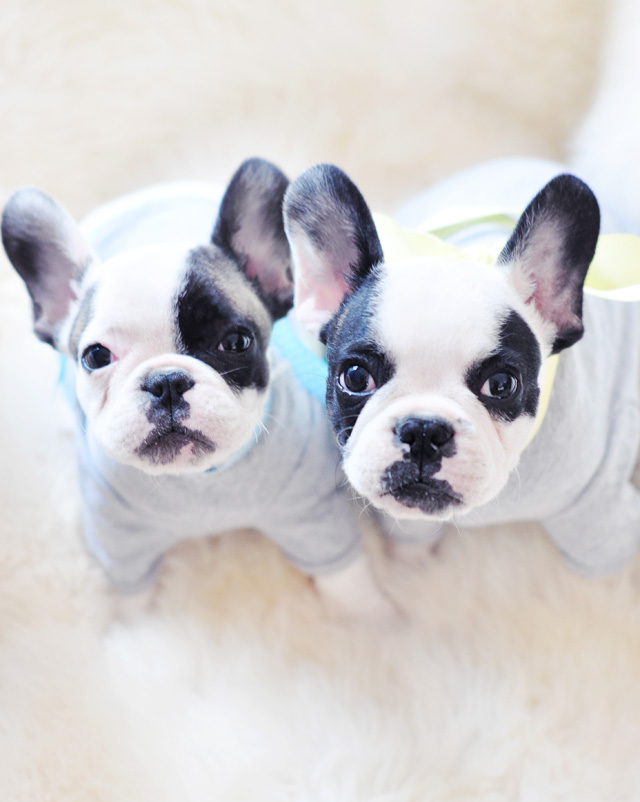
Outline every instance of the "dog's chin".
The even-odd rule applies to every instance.
[[[211,467],[215,460],[216,445],[203,432],[175,424],[169,431],[162,431],[154,430],[148,434],[135,451],[136,464],[144,471],[155,474],[172,474],[204,471]]]
[[[445,522],[449,520],[456,514],[460,508],[456,507],[450,507],[439,512],[426,513],[419,506],[409,506],[405,503],[396,499],[389,495],[380,495],[369,499],[373,507],[378,510],[397,520],[416,521],[424,521]]]
[[[392,492],[386,491],[371,500],[374,506],[395,518],[416,519],[426,519],[444,521],[448,520],[454,515],[465,511],[466,507],[461,497],[457,494],[445,483],[446,487],[435,487],[430,483],[417,482]]]
[[[397,519],[447,521],[454,517],[461,518],[473,510],[490,502],[496,497],[506,482],[494,480],[491,486],[485,483],[481,487],[467,488],[464,492],[459,488],[454,488],[447,480],[418,474],[418,470],[412,470],[413,466],[398,461],[384,472],[378,485],[373,492],[369,489],[354,487],[377,508]]]
[[[414,465],[403,462],[396,462],[386,470],[381,479],[380,492],[370,499],[375,506],[394,517],[399,518],[418,519],[425,518],[444,521],[465,509],[464,498],[450,486],[448,481],[423,474]]]

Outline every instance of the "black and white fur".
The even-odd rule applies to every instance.
[[[269,379],[267,349],[272,323],[289,309],[293,292],[289,248],[280,223],[282,197],[289,182],[276,167],[260,160],[249,160],[238,169],[225,193],[210,243],[197,248],[161,245],[126,252],[102,263],[93,253],[73,218],[51,198],[33,187],[19,190],[10,197],[2,219],[2,238],[7,255],[25,282],[33,301],[35,333],[76,363],[76,395],[101,447],[112,458],[150,473],[182,473],[206,470],[222,463],[249,440],[262,415]]]

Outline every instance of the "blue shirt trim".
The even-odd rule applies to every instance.
[[[327,363],[323,358],[306,347],[296,334],[289,318],[286,317],[276,322],[273,328],[271,340],[272,346],[285,361],[289,363],[298,382],[309,394],[325,405],[326,401]]]

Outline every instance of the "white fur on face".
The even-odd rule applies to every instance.
[[[397,424],[408,417],[445,419],[454,427],[456,451],[453,456],[443,458],[441,467],[433,478],[446,480],[463,503],[449,508],[439,517],[446,518],[488,501],[503,487],[534,425],[534,418],[524,415],[511,422],[495,420],[464,381],[471,364],[495,352],[504,313],[514,308],[540,337],[537,317],[520,299],[504,273],[491,266],[449,259],[429,260],[409,260],[384,267],[380,281],[376,313],[372,323],[374,339],[395,366],[394,376],[367,401],[360,414],[345,448],[344,465],[347,476],[358,492],[395,517],[418,518],[426,515],[418,509],[404,506],[385,491],[381,482],[385,471],[409,449],[394,435]]]
[[[185,277],[188,248],[162,246],[127,252],[91,269],[86,285],[96,287],[92,300],[93,311],[78,344],[78,359],[87,346],[98,343],[112,351],[112,364],[89,373],[81,367],[77,367],[77,397],[95,437],[107,454],[119,461],[152,473],[180,473],[204,470],[219,465],[250,440],[261,418],[266,394],[253,389],[234,392],[220,375],[207,364],[191,356],[177,353],[176,297]],[[183,423],[190,429],[201,433],[215,445],[215,451],[201,454],[191,444],[185,445],[173,460],[165,464],[155,464],[135,453],[155,427],[148,418],[149,394],[142,389],[143,380],[155,370],[183,370],[194,380],[194,386],[183,394],[190,411]]]

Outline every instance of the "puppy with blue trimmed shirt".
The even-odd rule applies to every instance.
[[[165,553],[182,540],[253,527],[270,537],[294,564],[314,579],[322,595],[346,612],[366,616],[390,613],[390,604],[377,588],[361,550],[357,515],[339,471],[339,458],[320,402],[299,383],[288,363],[269,349],[273,324],[290,310],[293,292],[290,256],[280,209],[288,180],[269,162],[253,158],[240,166],[221,199],[216,187],[199,184],[160,185],[109,204],[92,214],[81,228],[58,203],[37,189],[24,188],[11,195],[2,218],[2,240],[8,256],[32,297],[36,335],[66,356],[78,410],[78,452],[86,541],[116,590],[132,595],[152,586]]]

